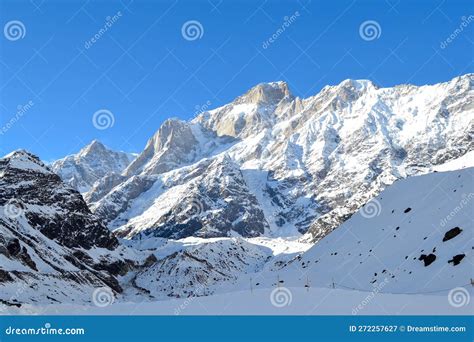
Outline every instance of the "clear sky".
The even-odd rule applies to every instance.
[[[249,1],[195,0],[191,1],[86,1],[0,0],[0,22],[3,33],[0,38],[0,155],[22,147],[48,161],[75,152],[93,139],[98,139],[110,147],[127,151],[141,151],[147,141],[167,117],[190,119],[201,108],[214,108],[229,102],[258,83],[280,80],[288,82],[293,93],[302,97],[313,95],[327,84],[336,84],[347,78],[370,79],[381,86],[391,86],[402,83],[424,84],[441,82],[474,71],[474,6],[472,1],[415,0]],[[113,114],[113,125],[108,121],[93,122],[94,113],[106,109],[95,116],[103,120]],[[183,25],[190,21],[190,28],[183,31]]]

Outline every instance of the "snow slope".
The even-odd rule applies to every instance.
[[[97,287],[108,287],[119,302],[151,302],[163,299],[234,293],[247,289],[258,292],[281,286],[299,289],[326,288],[346,289],[358,299],[354,291],[370,293],[375,287],[384,293],[408,295],[444,294],[454,287],[468,284],[472,275],[473,169],[468,167],[472,156],[473,110],[473,77],[472,73],[437,85],[419,87],[404,85],[392,88],[380,88],[368,81],[347,80],[336,86],[326,87],[318,94],[307,99],[293,98],[284,82],[258,85],[230,104],[202,114],[191,122],[168,119],[149,141],[143,152],[130,165],[117,167],[115,157],[111,161],[111,171],[92,184],[88,173],[108,159],[109,153],[89,154],[103,149],[97,142],[86,148],[89,168],[68,179],[83,181],[90,190],[83,196],[93,210],[92,214],[81,196],[35,157],[23,151],[13,153],[0,161],[0,244],[2,301],[10,304],[68,302],[91,303],[91,295]],[[316,245],[300,255],[294,255],[308,247],[295,240],[307,231]],[[20,216],[5,217],[2,212],[20,210]],[[66,169],[75,175],[76,165],[73,157],[73,167]],[[114,236],[128,240],[122,246]],[[19,295],[15,294],[19,287],[27,288]],[[459,168],[463,170],[429,173]],[[10,200],[19,200],[12,208]],[[144,260],[152,252],[155,257]]]
[[[470,151],[465,154],[459,158],[451,160],[443,164],[433,167],[433,171],[439,171],[437,172],[447,171],[458,170],[470,167],[474,167],[474,151]]]
[[[277,272],[262,273],[260,282],[262,286],[272,286],[277,280],[277,274],[285,286],[302,287],[306,285],[370,291],[375,287],[382,287],[381,292],[387,293],[416,294],[444,293],[455,287],[469,285],[474,276],[472,267],[474,246],[473,233],[474,211],[474,168],[467,168],[462,170],[436,173],[413,177],[398,181],[369,202],[348,220],[306,252],[286,264]]]
[[[398,181],[372,200],[342,225],[301,255],[294,254],[308,246],[296,241],[258,237],[249,239],[239,237],[206,239],[192,238],[175,241],[157,237],[126,241],[127,247],[104,241],[106,233],[92,217],[87,229],[100,230],[101,234],[85,234],[98,239],[80,239],[81,235],[65,234],[54,225],[55,216],[62,221],[67,216],[72,224],[74,215],[91,215],[78,206],[73,214],[69,212],[76,199],[49,203],[47,199],[64,196],[78,197],[78,193],[62,185],[58,178],[33,156],[23,152],[16,152],[0,162],[2,187],[7,190],[2,209],[6,213],[5,202],[13,195],[20,199],[22,213],[17,217],[0,217],[2,302],[11,306],[1,308],[7,312],[40,313],[56,312],[118,313],[114,310],[129,310],[133,313],[145,313],[212,314],[346,314],[355,309],[357,314],[419,314],[434,310],[438,313],[458,314],[464,311],[446,303],[450,289],[469,286],[472,275],[472,237],[474,168],[418,176]],[[117,303],[101,311],[84,305],[94,303],[94,293],[99,288],[109,288]],[[282,291],[272,302],[290,295],[291,303],[282,309],[268,300],[275,287]],[[27,190],[46,180],[51,184],[39,188],[55,192],[55,196],[43,196],[42,192]],[[50,217],[52,223],[35,228],[32,219]],[[155,257],[141,266],[132,260],[144,260],[151,251]],[[17,310],[14,306],[20,303],[30,303]],[[79,305],[52,305],[59,302]],[[176,302],[171,298],[187,298]],[[42,209],[39,202],[49,207]],[[127,304],[130,300],[140,305]]]

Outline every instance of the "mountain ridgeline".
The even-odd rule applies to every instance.
[[[366,80],[346,80],[336,86],[327,86],[314,96],[304,99],[293,96],[284,82],[260,84],[227,105],[205,112],[188,122],[175,119],[165,121],[140,154],[121,171],[115,170],[94,182],[84,197],[93,211],[120,237],[136,239],[148,236],[178,239],[190,236],[205,237],[226,237],[236,233],[244,237],[265,236],[295,236],[306,233],[313,242],[323,237],[347,219],[361,206],[397,179],[430,172],[435,166],[460,157],[473,149],[474,115],[474,75],[468,74],[444,83],[424,86],[403,85],[383,89]],[[55,163],[57,173],[64,174],[59,164]]]

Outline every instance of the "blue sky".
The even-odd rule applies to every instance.
[[[406,0],[346,1],[222,1],[218,0],[170,1],[42,1],[0,0],[0,25],[4,28],[0,43],[0,155],[22,147],[48,161],[75,152],[94,138],[111,147],[127,151],[140,151],[165,119],[171,117],[192,118],[200,107],[214,108],[229,102],[258,83],[279,80],[288,82],[293,93],[302,97],[313,95],[327,84],[336,84],[347,78],[367,78],[384,87],[403,83],[424,84],[445,81],[462,74],[473,72],[474,40],[474,10],[472,1],[410,1]],[[98,130],[91,121],[95,113],[103,108],[113,115],[113,126]],[[182,25],[191,20],[198,22],[198,36],[183,36]],[[367,21],[375,22],[376,36],[361,36],[360,26]],[[22,24],[19,36],[7,29],[15,19]],[[105,32],[101,32],[107,22],[111,23]],[[98,37],[94,43],[89,40],[94,36]]]

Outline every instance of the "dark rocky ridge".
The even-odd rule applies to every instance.
[[[0,205],[4,205],[9,202],[18,207],[18,210],[23,210],[27,207],[32,206],[49,207],[54,208],[54,213],[25,210],[25,216],[29,224],[47,237],[56,241],[68,247],[81,247],[89,250],[93,246],[112,249],[118,246],[118,241],[110,233],[91,212],[80,194],[74,189],[64,186],[60,177],[48,169],[36,156],[24,151],[19,151],[0,161],[0,172],[2,176],[0,180]],[[28,163],[34,168],[17,168]]]
[[[16,151],[0,160],[0,259],[3,260],[0,266],[0,299],[6,306],[26,302],[90,302],[93,289],[105,286],[117,294],[123,291],[116,277],[125,274],[131,269],[137,268],[144,258],[134,260],[127,258],[127,251],[101,222],[90,210],[80,194],[62,182],[60,178],[35,156],[25,151]],[[17,293],[21,287],[21,294]]]

